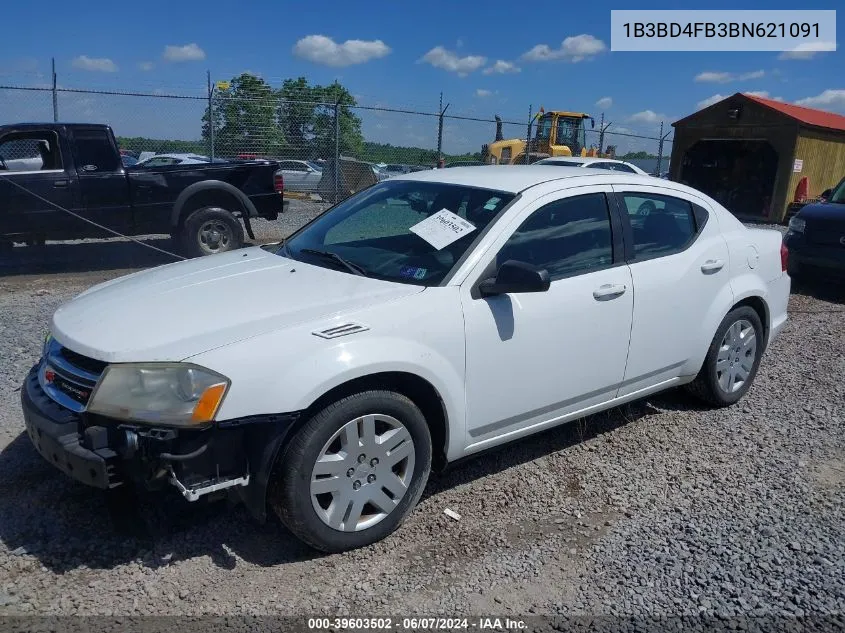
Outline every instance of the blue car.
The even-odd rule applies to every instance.
[[[845,179],[844,177],[823,201],[809,204],[803,207],[790,219],[784,243],[788,251],[788,271],[791,277],[796,278],[806,277],[814,270],[845,276]]]

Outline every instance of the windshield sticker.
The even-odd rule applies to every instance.
[[[399,275],[408,278],[420,279],[424,279],[427,273],[427,268],[419,267],[405,266],[400,269]]]
[[[500,198],[494,197],[493,197],[484,205],[484,209],[487,210],[495,210],[498,204],[501,200]]]
[[[447,209],[442,209],[433,215],[410,227],[409,230],[423,239],[436,249],[440,250],[467,234],[475,230],[475,226]]]

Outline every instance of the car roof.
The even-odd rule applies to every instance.
[[[598,184],[624,182],[632,182],[655,185],[657,179],[639,174],[614,172],[602,170],[585,170],[579,167],[535,164],[531,165],[495,165],[458,167],[414,172],[393,178],[391,180],[410,180],[456,184],[513,193],[518,193],[541,183],[558,180],[579,179],[585,184],[593,183]]]

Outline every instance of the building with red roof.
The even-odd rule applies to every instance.
[[[708,194],[739,217],[762,217],[777,221],[783,220],[797,196],[815,197],[845,177],[845,116],[745,93],[737,93],[673,123],[675,129],[670,167],[670,179],[690,185]]]

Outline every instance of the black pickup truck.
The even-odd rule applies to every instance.
[[[254,239],[249,218],[275,219],[283,209],[283,180],[276,173],[279,164],[270,160],[220,162],[154,167],[124,167],[111,127],[95,124],[27,123],[0,126],[0,247],[9,247],[13,242],[42,243],[47,239],[58,240],[115,236],[101,226],[123,235],[171,234],[182,251],[191,257],[222,252],[240,247],[243,242],[242,220],[250,238]]]

